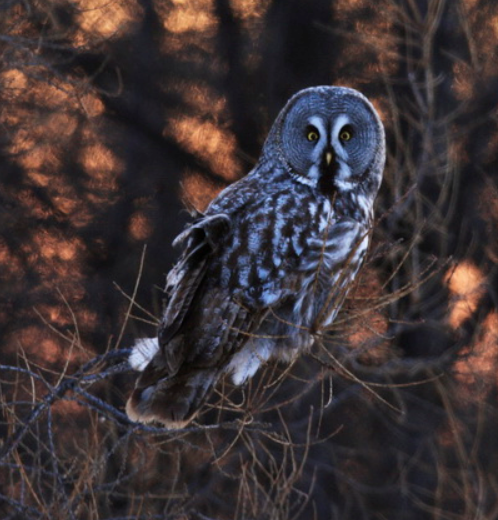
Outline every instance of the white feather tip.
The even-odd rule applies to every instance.
[[[136,340],[129,358],[129,363],[133,369],[142,372],[146,367],[158,351],[159,349],[159,344],[157,338],[141,338]]]

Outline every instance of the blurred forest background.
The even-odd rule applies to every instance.
[[[488,0],[0,0],[0,516],[4,519],[124,520],[129,519],[395,519],[488,520],[498,518],[498,340],[497,284],[498,237],[498,5]],[[289,96],[301,88],[319,84],[347,85],[360,90],[373,100],[386,125],[389,158],[376,208],[377,222],[369,259],[335,326],[313,351],[290,368],[272,364],[241,391],[224,382],[193,426],[177,432],[131,424],[122,411],[135,377],[124,357],[136,336],[153,335],[162,304],[164,277],[176,257],[170,242],[189,220],[185,205],[202,210],[220,189],[247,173],[255,163],[270,124]]]

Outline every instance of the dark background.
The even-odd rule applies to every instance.
[[[327,518],[340,519],[498,519],[497,343],[498,103],[498,9],[493,0],[264,0],[64,0],[56,1],[0,1],[0,373],[2,415],[0,429],[0,510],[3,518],[102,519],[146,518],[253,519]],[[376,206],[377,223],[368,262],[331,334],[290,370],[273,364],[241,392],[224,383],[193,427],[176,434],[129,424],[121,412],[135,375],[114,362],[138,335],[153,335],[162,304],[164,277],[177,256],[170,243],[190,218],[184,207],[203,209],[220,189],[247,173],[257,160],[266,132],[287,98],[302,87],[331,83],[358,88],[374,102],[386,126],[388,155],[383,185]],[[130,312],[128,294],[137,303]]]

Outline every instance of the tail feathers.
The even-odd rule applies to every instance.
[[[214,370],[207,369],[191,370],[184,374],[179,373],[173,376],[163,378],[151,385],[135,389],[128,401],[126,407],[126,413],[131,420],[144,423],[156,421],[169,428],[176,429],[183,428],[194,419],[202,405],[209,395],[217,378]]]

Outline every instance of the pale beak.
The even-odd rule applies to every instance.
[[[325,159],[327,167],[328,165],[329,167],[331,163],[333,158],[333,153],[329,151],[327,151],[325,155]]]

